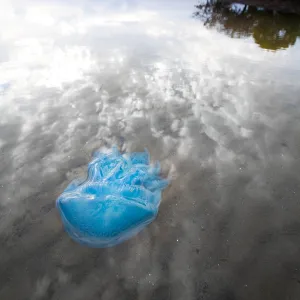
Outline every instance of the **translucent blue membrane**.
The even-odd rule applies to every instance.
[[[149,155],[147,151],[139,153],[122,154],[114,147],[110,153],[96,153],[93,160],[88,164],[88,178],[84,181],[73,181],[58,198],[56,204],[59,211],[66,230],[73,239],[82,244],[92,247],[109,247],[120,243],[132,237],[154,220],[157,214],[161,198],[161,191],[168,185],[168,181],[160,177],[160,168],[159,163],[150,166]]]

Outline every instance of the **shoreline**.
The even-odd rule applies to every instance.
[[[270,10],[278,12],[299,14],[300,16],[300,3],[299,1],[291,0],[239,0],[235,1],[229,0],[219,0],[225,4],[229,4],[238,3],[250,6],[254,6],[261,7],[267,10]]]

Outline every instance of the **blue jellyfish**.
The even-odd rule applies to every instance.
[[[59,211],[65,228],[71,238],[80,243],[92,247],[110,247],[120,243],[132,237],[154,220],[157,214],[161,198],[161,192],[168,184],[168,180],[160,178],[160,168],[159,163],[151,165],[148,151],[137,153],[127,153],[121,154],[115,147],[111,152],[107,153],[98,152],[94,155],[94,159],[88,164],[88,175],[85,181],[74,180],[64,191],[56,201],[56,205]]]

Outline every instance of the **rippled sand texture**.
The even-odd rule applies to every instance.
[[[191,1],[124,2],[120,4],[80,1],[74,3],[46,1],[38,2],[26,0],[5,2],[1,11],[0,100],[0,299],[11,300],[43,299],[60,300],[170,299],[241,300],[298,300],[300,296],[300,241],[299,170],[300,130],[299,43],[285,51],[271,52],[262,50],[250,39],[235,40],[205,27],[192,17],[195,3]],[[55,207],[55,200],[71,180],[84,174],[93,150],[108,148],[115,143],[123,151],[143,151],[146,147],[154,160],[161,161],[163,175],[172,179],[170,186],[165,190],[157,219],[133,239],[114,248],[106,249],[90,249],[76,244],[66,235]]]

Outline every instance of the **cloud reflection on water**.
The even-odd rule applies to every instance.
[[[214,31],[209,31],[193,19],[173,18],[165,0],[162,12],[153,3],[151,9],[139,4],[108,8],[96,2],[78,1],[76,5],[60,2],[20,2],[11,2],[2,14],[0,66],[1,100],[0,142],[1,234],[0,273],[4,279],[0,299],[21,299],[31,297],[50,299],[93,299],[97,297],[114,300],[121,295],[130,299],[183,299],[227,299],[283,299],[288,288],[291,298],[297,295],[297,287],[282,271],[299,265],[297,236],[299,208],[296,197],[299,192],[299,91],[299,55],[296,47],[280,53],[265,53],[249,40],[233,40]],[[74,245],[68,240],[55,216],[54,200],[70,179],[82,174],[93,150],[115,143],[127,151],[148,148],[153,158],[162,161],[163,171],[173,177],[173,184],[165,194],[158,221],[129,243],[100,253]],[[194,3],[186,4],[192,15]]]

